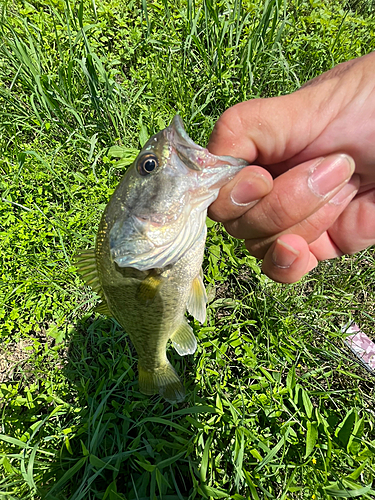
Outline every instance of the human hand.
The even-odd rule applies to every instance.
[[[348,253],[353,253],[375,244],[375,52],[364,57],[343,63],[306,84],[295,93],[280,97],[247,101],[228,109],[219,119],[210,138],[208,148],[213,154],[241,157],[262,167],[246,167],[229,183],[221,189],[218,199],[211,206],[208,213],[211,218],[222,222],[229,233],[244,240],[250,254],[263,259],[263,271],[275,281],[294,283],[314,267],[318,261],[332,258]]]

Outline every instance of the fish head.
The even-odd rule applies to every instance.
[[[181,119],[177,114],[169,126],[149,139],[132,165],[128,170],[111,198],[104,215],[108,220],[110,253],[113,260],[119,267],[132,267],[144,271],[155,268],[163,268],[176,262],[202,235],[205,230],[205,223],[208,206],[217,198],[220,188],[248,163],[243,160],[230,157],[213,155],[206,149],[194,143],[185,130]]]

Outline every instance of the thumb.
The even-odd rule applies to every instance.
[[[208,148],[215,155],[230,155],[243,158],[250,163],[255,163],[264,166],[273,166],[270,172],[277,175],[300,162],[298,156],[320,136],[339,113],[345,101],[351,97],[351,93],[346,88],[346,95],[342,90],[339,75],[332,71],[332,76],[328,77],[331,72],[326,73],[324,78],[311,85],[302,88],[292,94],[273,98],[257,99],[240,103],[226,110],[216,123],[209,141]],[[315,156],[319,156],[320,152],[316,152]],[[336,148],[331,142],[330,147]],[[305,161],[312,158],[304,158]]]

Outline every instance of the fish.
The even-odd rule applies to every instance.
[[[194,143],[185,130],[180,116],[176,115],[168,127],[152,136],[146,143],[133,163],[127,170],[110,199],[101,217],[94,248],[82,252],[77,259],[78,270],[84,280],[102,297],[96,311],[114,317],[128,334],[137,353],[139,392],[148,395],[158,394],[171,403],[184,401],[185,392],[180,378],[168,359],[166,352],[169,340],[179,355],[183,356],[193,354],[197,347],[197,340],[186,317],[186,311],[201,323],[205,322],[207,297],[203,281],[202,265],[207,231],[206,226],[207,207],[217,198],[220,188],[248,163],[244,160],[227,156],[215,156],[206,149]]]

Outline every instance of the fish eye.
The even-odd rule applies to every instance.
[[[148,154],[144,155],[138,160],[137,167],[139,173],[144,176],[149,174],[153,171],[158,167],[158,161],[157,157],[153,154]]]

